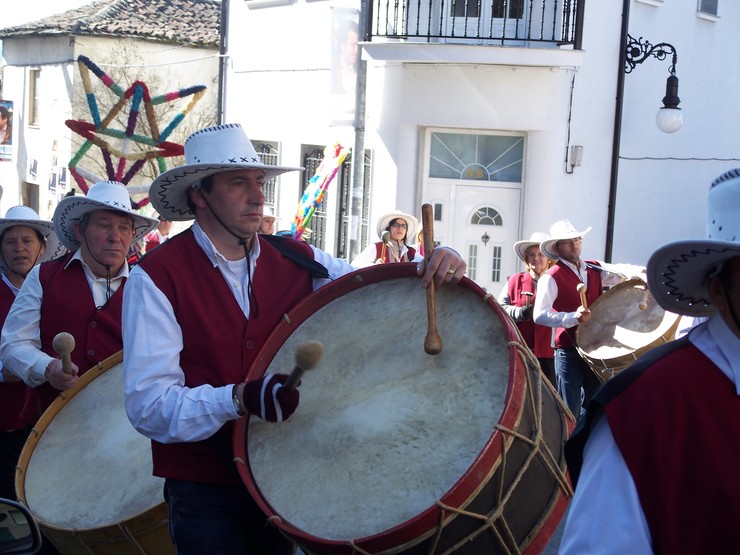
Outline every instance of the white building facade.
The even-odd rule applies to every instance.
[[[713,177],[740,164],[735,138],[740,111],[729,95],[740,79],[729,54],[739,51],[740,6],[730,2],[635,0],[581,3],[568,22],[560,11],[542,26],[552,2],[508,2],[509,14],[478,14],[471,3],[454,19],[449,12],[429,19],[444,22],[441,35],[420,39],[408,30],[421,18],[412,12],[417,3],[388,4],[402,12],[401,25],[391,32],[384,26],[388,12],[383,1],[368,3],[370,36],[359,38],[366,74],[357,82],[365,95],[332,89],[343,19],[361,16],[359,2],[230,0],[223,121],[242,123],[253,142],[269,145],[281,165],[304,165],[307,151],[337,141],[352,148],[360,132],[368,155],[361,213],[352,213],[338,182],[329,195],[320,247],[345,257],[349,253],[347,235],[361,247],[376,240],[375,223],[381,215],[396,208],[420,216],[423,202],[435,206],[434,239],[459,251],[468,260],[470,278],[497,294],[508,275],[522,269],[511,246],[536,231],[547,231],[554,221],[567,218],[579,229],[593,228],[583,245],[584,257],[643,264],[658,245],[676,238],[704,235],[706,190]],[[626,75],[623,62],[627,36],[674,46],[684,126],[671,135],[658,130],[654,118],[664,96],[671,59],[648,58]],[[547,30],[571,25],[568,41],[513,40],[505,43],[460,35],[489,23],[500,28]],[[307,176],[287,174],[279,179],[273,201],[282,229],[290,226]],[[568,163],[572,146],[582,146],[580,166]],[[364,117],[352,120],[354,106],[364,108]],[[461,3],[445,3],[452,10]]]

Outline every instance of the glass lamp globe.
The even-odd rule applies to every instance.
[[[660,107],[656,116],[656,123],[658,128],[665,133],[673,133],[677,131],[682,127],[683,121],[683,114],[681,109],[676,107]]]

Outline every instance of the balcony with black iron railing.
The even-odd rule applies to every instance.
[[[373,42],[398,42],[456,44],[466,44],[547,48],[570,47],[581,50],[583,0],[373,0],[369,3],[366,40]]]

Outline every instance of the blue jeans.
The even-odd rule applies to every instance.
[[[576,348],[557,348],[555,352],[555,368],[557,380],[557,391],[577,421],[583,412],[583,408],[590,400],[599,388],[601,383],[584,359],[580,356]]]
[[[245,486],[229,486],[169,480],[165,481],[165,498],[168,504],[170,534],[175,544],[178,555],[289,555],[294,553],[294,546],[274,526],[267,523],[265,515],[250,495]]]

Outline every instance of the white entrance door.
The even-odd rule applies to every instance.
[[[496,297],[509,276],[520,270],[512,245],[519,239],[523,179],[524,135],[511,133],[485,133],[467,130],[428,129],[425,135],[425,163],[421,202],[432,204],[434,208],[434,231],[435,241],[455,249],[464,257],[468,265],[467,276]]]

